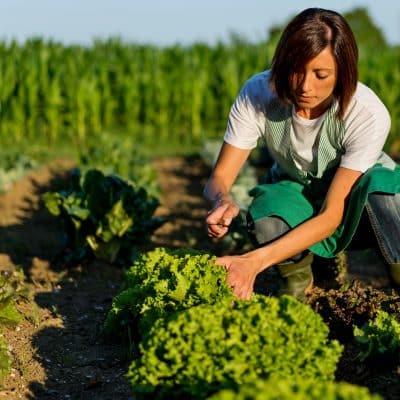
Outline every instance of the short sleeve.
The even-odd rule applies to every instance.
[[[340,166],[362,172],[364,172],[376,163],[381,153],[389,132],[391,123],[389,112],[384,105],[370,89],[364,87],[361,91],[361,104],[356,104],[345,119],[346,131],[344,142],[345,152],[341,160]]]
[[[243,87],[231,108],[228,119],[227,126],[224,137],[224,141],[236,147],[243,149],[252,149],[256,147],[259,138],[264,134],[265,128],[265,105],[269,95],[266,74],[262,73],[256,75],[247,82]]]

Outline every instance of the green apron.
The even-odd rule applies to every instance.
[[[322,191],[312,191],[309,186],[290,180],[282,180],[278,182],[258,185],[248,193],[254,198],[248,212],[254,221],[271,216],[277,216],[285,220],[288,225],[293,228],[318,214],[323,201]],[[391,194],[400,193],[400,166],[393,163],[393,168],[385,167],[379,163],[365,172],[353,188],[347,205],[342,223],[330,237],[310,247],[310,251],[322,257],[328,258],[333,257],[348,246],[356,230],[369,193],[380,192]]]

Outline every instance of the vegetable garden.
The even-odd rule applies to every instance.
[[[231,102],[247,77],[267,67],[275,46],[274,34],[268,41],[255,44],[234,36],[229,44],[159,47],[125,43],[115,39],[86,48],[33,39],[22,45],[0,42],[0,136],[2,144],[0,169],[0,397],[8,399],[217,399],[400,399],[400,297],[376,254],[376,243],[368,240],[362,225],[352,248],[332,260],[316,259],[314,264],[315,286],[305,305],[288,296],[276,297],[279,279],[273,268],[258,276],[252,300],[238,301],[225,282],[226,271],[215,264],[215,255],[244,252],[249,246],[240,216],[226,239],[219,241],[208,239],[203,225],[208,206],[200,195],[219,147],[211,140],[221,137]],[[392,114],[392,128],[385,150],[398,160],[400,152],[400,113],[398,88],[400,84],[400,48],[386,46],[379,55],[361,47],[360,78],[379,93]],[[247,189],[253,185],[269,164],[262,150],[252,155],[231,192],[244,213],[248,203]]]

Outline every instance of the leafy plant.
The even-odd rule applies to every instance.
[[[19,322],[21,318],[21,315],[17,309],[16,304],[19,298],[28,296],[28,292],[24,284],[24,276],[22,271],[11,271],[5,270],[0,272],[0,326],[3,324],[15,324]]]
[[[338,339],[342,342],[353,340],[353,326],[355,325],[360,327],[375,317],[379,310],[385,311],[391,314],[399,314],[400,310],[400,296],[394,291],[385,293],[383,290],[363,285],[359,280],[355,280],[347,284],[343,285],[339,290],[332,289],[328,291],[316,288],[313,294],[309,299],[309,303],[315,311],[320,314],[328,325],[330,329],[332,337]]]
[[[354,337],[356,342],[360,348],[360,359],[363,360],[383,355],[392,355],[400,350],[400,323],[396,320],[394,316],[384,311],[378,311],[376,318],[365,324],[360,328],[356,326],[354,328]]]
[[[225,269],[215,264],[215,257],[190,249],[174,250],[163,248],[158,248],[140,256],[126,273],[125,286],[124,290],[114,298],[112,305],[105,322],[105,333],[128,334],[135,330],[138,323],[142,333],[149,330],[157,318],[163,317],[177,311],[201,304],[212,304],[224,298],[232,298],[232,291],[226,284],[226,273]]]
[[[2,337],[0,337],[0,386],[6,376],[10,373],[11,367],[11,358],[9,354],[8,347],[6,343]]]
[[[329,331],[319,315],[312,311],[310,307],[288,296],[276,297],[254,296],[251,301],[227,300],[211,305],[199,305],[157,320],[145,336],[140,346],[141,356],[132,362],[128,374],[136,398],[141,399],[147,398],[202,399],[221,389],[237,389],[242,385],[275,376],[286,378],[298,375],[305,378],[333,380],[335,368],[342,351],[342,346],[336,341],[328,340]]]
[[[103,135],[99,141],[92,145],[84,146],[79,149],[79,165],[81,170],[84,173],[90,169],[98,169],[106,175],[113,174],[118,176],[127,181],[136,187],[144,187],[149,196],[159,197],[160,193],[160,189],[158,184],[156,171],[150,163],[139,150],[132,139],[113,138],[108,135]]]
[[[297,400],[378,400],[382,398],[379,395],[371,394],[367,388],[350,384],[346,382],[330,382],[293,377],[289,379],[281,379],[271,378],[265,381],[261,380],[257,380],[249,384],[243,385],[237,390],[228,389],[222,390],[209,397],[208,400],[280,400],[284,399]]]
[[[50,213],[61,218],[65,225],[72,250],[73,258],[80,259],[90,252],[98,258],[110,262],[116,261],[117,257],[130,258],[133,247],[146,243],[152,232],[165,221],[161,218],[152,216],[159,204],[158,198],[148,196],[146,190],[142,188],[136,188],[129,183],[114,175],[104,175],[100,170],[90,169],[82,177],[78,174],[68,190],[57,192],[47,192],[44,196],[44,201]]]
[[[16,306],[18,300],[22,297],[27,298],[28,292],[24,284],[24,276],[22,271],[11,271],[5,270],[0,272],[0,328],[6,324],[16,324],[21,320],[21,315]],[[7,344],[4,339],[0,335],[0,384],[5,377],[9,374],[11,366],[11,359],[9,353]]]
[[[38,166],[38,163],[32,158],[22,154],[11,153],[7,153],[2,155],[2,159],[0,169],[0,193],[7,192],[15,182],[22,178],[30,171]]]

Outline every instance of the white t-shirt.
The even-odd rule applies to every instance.
[[[363,172],[375,164],[381,153],[390,129],[390,116],[386,107],[373,91],[365,85],[359,82],[355,92],[344,114],[343,118],[345,129],[343,144],[345,151],[340,162],[340,166]],[[266,119],[265,112],[266,106],[275,96],[269,86],[269,71],[265,71],[250,78],[243,87],[230,110],[227,127],[224,137],[225,142],[242,149],[254,149],[257,145],[258,139],[269,133],[265,130]],[[325,113],[315,119],[306,119],[297,115],[293,108],[292,115],[291,138],[296,166],[305,171],[311,171],[315,168],[319,129],[324,121]]]

